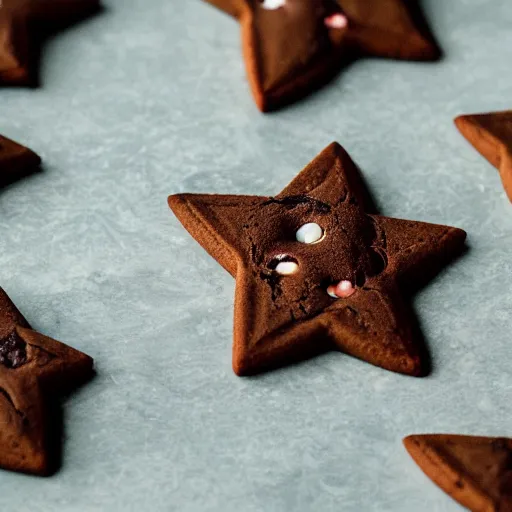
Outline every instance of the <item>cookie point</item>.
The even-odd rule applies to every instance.
[[[454,120],[455,125],[460,129],[462,127],[468,122],[467,116],[463,115],[458,115]]]
[[[191,203],[191,199],[193,199],[193,194],[179,193],[181,194],[173,194],[168,197],[168,205],[171,210],[176,214],[184,208]]]
[[[245,374],[242,367],[236,366],[234,363],[233,368],[233,372],[239,377],[243,377]]]
[[[254,89],[253,95],[257,108],[263,113],[267,113],[272,111],[271,102],[270,98],[268,98],[264,91],[260,90],[260,86],[258,85],[258,89]]]
[[[423,367],[420,358],[416,355],[412,355],[406,351],[399,357],[394,360],[394,364],[391,370],[404,375],[415,377],[420,377],[423,373]]]
[[[465,241],[467,237],[467,233],[465,230],[458,228],[452,228],[452,232],[455,236],[456,235],[464,241]]]
[[[180,202],[180,196],[176,194],[177,195],[169,195],[167,201],[170,208],[171,208]]]
[[[250,374],[249,367],[249,363],[248,365],[247,359],[241,356],[234,354],[232,360],[232,367],[233,371],[238,377],[242,377],[246,376]]]
[[[407,451],[409,451],[412,446],[415,442],[417,438],[417,436],[415,435],[409,435],[402,439],[402,442]]]
[[[463,250],[465,242],[467,238],[467,232],[459,228],[452,227],[444,238],[450,246],[452,252],[452,256],[455,256]]]

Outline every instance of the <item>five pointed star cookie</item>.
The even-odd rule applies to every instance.
[[[392,371],[420,376],[425,370],[421,345],[415,336],[410,313],[401,295],[401,287],[411,288],[438,272],[451,258],[463,249],[466,234],[461,229],[371,215],[365,212],[366,194],[355,165],[341,146],[333,142],[276,197],[182,194],[170,196],[169,205],[186,229],[236,280],[233,357],[233,369],[239,375],[252,374],[309,357],[322,351],[336,349]]]
[[[455,121],[457,127],[467,140],[493,165],[499,170],[504,187],[511,202],[512,202],[512,111],[499,112],[484,114],[459,116]]]
[[[424,21],[411,2],[399,0],[205,0],[239,19],[242,29],[243,49],[249,81],[258,107],[263,111],[273,110],[298,99],[333,78],[348,61],[363,56],[370,56],[412,60],[436,60],[439,56],[439,51],[424,27]]]
[[[0,185],[22,176],[32,171],[38,167],[41,161],[40,157],[29,149],[14,142],[4,137],[0,136]]]
[[[11,301],[4,291],[0,288],[0,425],[0,467],[11,470],[40,474],[46,474],[53,469],[51,456],[48,452],[48,437],[45,405],[45,398],[57,392],[65,392],[91,375],[93,361],[89,356],[32,330],[27,322]]]
[[[99,7],[99,0],[2,0],[0,4],[0,84],[7,85],[33,85],[36,81],[34,68],[36,49],[36,43],[40,42],[41,35],[48,31],[68,25],[96,12]]]
[[[453,435],[413,435],[404,439],[404,445],[420,468],[443,490],[462,505],[473,511],[481,511],[512,512],[512,440],[503,438],[481,437]]]

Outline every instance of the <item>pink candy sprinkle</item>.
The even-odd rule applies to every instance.
[[[337,29],[342,29],[347,27],[348,25],[348,21],[347,17],[342,14],[338,13],[327,17],[324,20],[325,25],[330,28]]]
[[[350,281],[346,280],[342,280],[336,285],[332,285],[328,287],[327,291],[330,296],[334,298],[347,298],[354,294],[356,290]]]

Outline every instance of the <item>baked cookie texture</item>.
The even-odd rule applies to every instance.
[[[413,435],[404,439],[404,444],[411,456],[429,478],[454,499],[470,510],[476,512],[512,512],[512,440],[505,438],[465,436],[457,435]]]
[[[408,306],[404,300],[403,293],[423,284],[463,249],[466,232],[456,228],[384,217],[367,213],[369,206],[368,196],[356,166],[341,146],[334,142],[316,158],[277,197],[186,194],[169,196],[169,205],[184,227],[236,280],[233,357],[233,368],[237,375],[249,375],[305,359],[326,350],[338,350],[392,371],[417,376],[427,373],[427,361]]]
[[[100,6],[99,0],[1,0],[0,15],[0,85],[10,85],[14,86],[23,85],[37,85],[36,63],[38,59],[38,46],[42,39],[50,32],[63,28],[97,12]]]
[[[21,177],[33,171],[39,167],[41,160],[39,156],[29,149],[15,142],[0,135],[0,185],[7,183],[16,178]]]
[[[283,0],[205,0],[240,20],[242,34],[242,43],[248,78],[257,106],[264,112],[274,110],[298,99],[328,82],[349,62],[360,57],[370,56],[409,60],[437,60],[440,53],[430,34],[422,17],[414,3],[401,0]]]
[[[0,467],[10,470],[44,475],[52,472],[55,468],[54,454],[50,452],[48,415],[45,401],[56,393],[62,393],[85,381],[92,374],[93,360],[87,355],[32,330],[27,322],[4,291],[0,287],[0,425]]]
[[[466,115],[460,116],[455,119],[455,124],[464,137],[493,165],[499,170],[503,185],[510,201],[512,202],[512,110],[506,111],[483,114]]]

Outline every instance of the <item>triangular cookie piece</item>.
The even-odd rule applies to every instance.
[[[468,141],[493,165],[499,170],[503,185],[511,202],[512,200],[512,110],[485,114],[460,116],[455,119],[455,123],[459,130]]]
[[[7,138],[0,135],[0,185],[7,183],[14,179],[21,177],[35,170],[40,164],[41,160],[39,156],[29,149]]]
[[[404,445],[414,460],[426,474],[440,487],[454,499],[470,510],[481,512],[512,512],[512,440],[504,438],[451,435],[413,435],[404,439]]]

